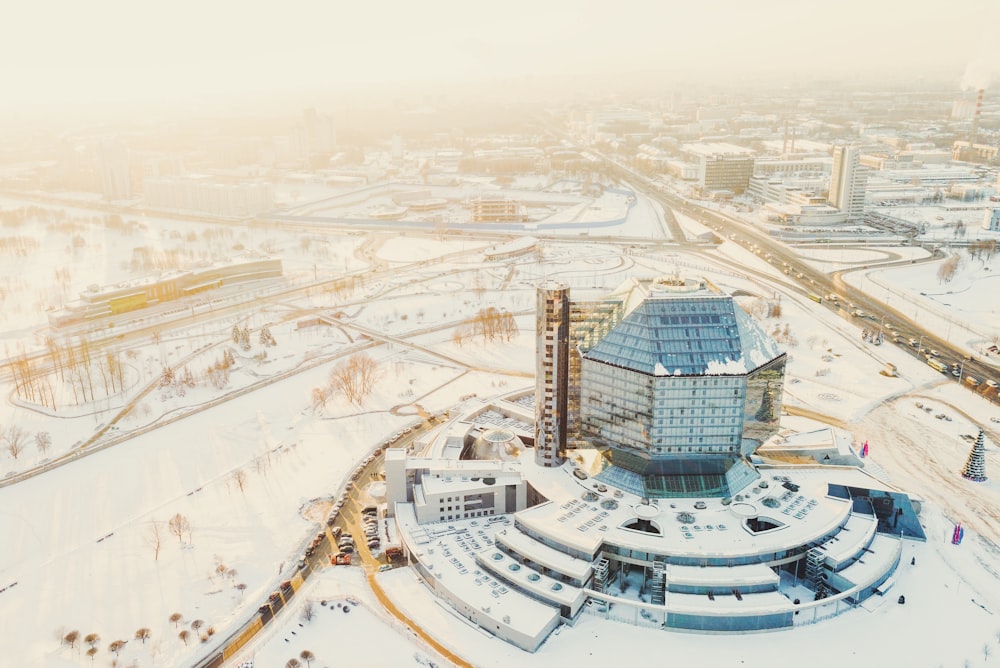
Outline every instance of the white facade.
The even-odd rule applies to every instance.
[[[535,440],[535,456],[537,464],[545,466],[558,466],[562,464],[567,439],[569,364],[570,298],[568,285],[548,280],[537,289],[536,335],[536,375],[537,379],[535,401],[536,417]]]
[[[834,206],[847,215],[849,220],[859,220],[863,217],[867,176],[866,171],[860,167],[860,148],[855,146],[836,146],[834,150],[834,159],[828,201]]]
[[[103,195],[105,200],[111,201],[129,198],[131,193],[129,167],[129,154],[126,145],[118,139],[108,139],[101,142],[98,147],[97,157]]]
[[[987,230],[1000,232],[1000,208],[996,208],[992,209],[988,209],[985,214],[983,224],[983,229]]]
[[[273,186],[268,183],[253,183],[223,184],[199,177],[181,177],[162,179],[148,179],[145,184],[144,200],[147,206],[153,208],[202,213],[226,217],[248,217],[274,208],[274,195]]]

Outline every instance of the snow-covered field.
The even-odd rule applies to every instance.
[[[987,470],[998,472],[997,406],[973,396],[893,346],[871,347],[858,339],[856,327],[807,300],[785,292],[781,274],[736,244],[726,243],[716,252],[631,256],[612,244],[543,242],[541,252],[500,264],[485,263],[478,249],[489,244],[409,236],[393,238],[342,237],[345,247],[315,260],[318,274],[334,275],[372,263],[417,267],[381,274],[345,293],[309,291],[246,316],[252,327],[279,322],[279,308],[291,317],[271,329],[278,343],[259,364],[252,356],[266,349],[255,340],[222,391],[200,384],[183,393],[156,391],[120,420],[118,434],[154,423],[163,425],[0,491],[0,617],[4,624],[3,665],[87,666],[87,642],[71,649],[58,640],[70,630],[100,635],[94,664],[189,665],[212,650],[283,578],[359,459],[412,419],[413,404],[432,412],[449,408],[471,393],[489,397],[532,383],[534,283],[555,276],[588,293],[615,288],[627,277],[696,271],[721,286],[767,297],[782,294],[782,316],[763,322],[768,330],[786,331],[790,361],[784,404],[845,422],[858,440],[870,440],[872,460],[924,501],[929,543],[910,546],[895,590],[875,610],[858,609],[834,620],[784,633],[720,637],[650,631],[584,616],[575,627],[561,630],[532,657],[469,627],[432,601],[407,568],[378,575],[400,608],[471,664],[603,665],[620,657],[670,653],[671,660],[702,665],[965,665],[990,665],[983,648],[997,646],[1000,523],[992,515],[1000,505],[996,482],[974,485],[956,476],[979,424],[989,428]],[[249,650],[259,666],[280,666],[306,648],[316,655],[315,665],[411,665],[435,655],[378,607],[356,569],[341,568],[308,583],[302,593],[317,602],[317,618],[299,628],[297,614],[285,615]],[[52,434],[51,459],[66,453],[121,410],[125,397],[100,400],[67,420],[10,404],[10,383],[4,385],[0,429],[16,423],[32,435],[44,429]],[[358,406],[335,394],[318,407],[311,391],[327,382],[332,368],[362,343],[380,369],[373,391]],[[454,339],[457,325],[489,305],[515,313],[520,333],[509,342]],[[175,333],[184,356],[207,344],[230,346],[232,322],[203,321]],[[170,348],[145,340],[128,344],[135,350],[135,387],[155,380]],[[30,344],[39,313],[27,317],[34,294],[3,318],[0,331]],[[35,261],[5,272],[14,294],[21,280],[52,288],[52,265]],[[933,291],[934,271],[896,277],[896,269],[879,274],[895,290]],[[28,468],[44,458],[31,441],[18,460],[0,451],[0,472]],[[296,321],[316,311],[342,311],[339,325],[296,329]],[[272,231],[280,246],[311,268],[309,252],[290,234]],[[970,530],[960,548],[947,543],[952,521],[963,521]],[[188,519],[191,531],[171,534],[167,521],[178,513]],[[969,273],[968,291],[988,296],[979,274]],[[898,379],[878,374],[886,361],[898,365]],[[84,282],[85,255],[74,270],[73,284]],[[648,217],[634,229],[639,236],[656,230]],[[227,392],[232,398],[205,410],[194,410]],[[107,648],[117,639],[129,641],[117,658]],[[342,608],[348,595],[360,601],[348,614]],[[134,638],[139,628],[151,629],[145,644]],[[183,627],[192,633],[187,645],[177,636]],[[907,605],[895,604],[895,591],[907,595]],[[755,297],[739,298],[752,311]],[[681,221],[690,232],[699,224]],[[951,422],[933,416],[949,412]]]

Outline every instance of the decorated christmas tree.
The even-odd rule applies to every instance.
[[[987,480],[985,469],[985,460],[984,431],[980,429],[978,436],[962,471],[962,476],[969,480],[977,482],[983,482]]]

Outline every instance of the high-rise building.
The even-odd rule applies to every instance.
[[[831,205],[836,207],[843,213],[847,214],[848,220],[860,220],[864,215],[865,192],[867,181],[867,172],[865,168],[859,166],[860,158],[860,148],[856,146],[835,146],[833,152],[833,163],[828,201]]]
[[[543,466],[560,466],[563,462],[567,439],[567,411],[569,375],[570,305],[568,285],[553,281],[546,281],[537,289],[536,342],[536,373],[537,381],[535,393],[536,424],[535,429],[535,455],[536,463]]]
[[[130,187],[129,158],[128,149],[122,141],[115,139],[105,139],[97,146],[97,154],[98,170],[100,175],[102,192],[104,199],[109,201],[129,199],[131,191]]]
[[[548,281],[538,288],[535,453],[493,446],[517,440],[494,426],[530,433],[531,389],[522,389],[484,405],[478,400],[416,458],[406,459],[402,449],[386,454],[387,493],[400,547],[433,594],[475,625],[525,650],[534,652],[562,621],[570,626],[586,608],[654,628],[736,633],[791,628],[830,616],[889,590],[905,539],[926,540],[916,507],[904,493],[862,470],[847,438],[833,433],[777,434],[786,354],[733,300],[706,282],[669,277],[647,284],[632,280],[603,300],[572,303],[567,285]],[[572,459],[560,457],[573,400],[572,348],[578,350],[581,437]],[[975,459],[967,468],[976,476],[984,473]],[[805,451],[817,464],[802,462]]]
[[[305,157],[313,155],[328,156],[332,153],[336,145],[336,133],[332,117],[319,113],[313,108],[308,108],[303,111],[303,120],[298,129],[300,137],[300,148]]]
[[[729,296],[714,292],[701,282],[665,278],[652,286],[648,297],[582,357],[581,432],[596,446],[608,449],[605,457],[609,464],[597,477],[647,498],[691,496],[731,496],[758,477],[746,460],[778,428],[786,354]]]
[[[746,189],[753,173],[754,165],[753,151],[739,146],[723,143],[696,143],[682,146],[682,150],[698,167],[698,182],[701,189],[706,191],[721,192],[725,191],[734,194],[742,194]]]

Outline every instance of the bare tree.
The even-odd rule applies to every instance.
[[[324,387],[316,387],[312,389],[311,400],[312,408],[314,412],[323,407],[325,407],[329,397],[329,389]]]
[[[187,646],[189,635],[190,637],[190,632],[186,629],[182,629],[178,635],[179,639]]]
[[[176,629],[178,625],[183,618],[183,614],[182,616],[181,613],[174,612],[176,613],[170,614],[169,621],[173,623]]]
[[[154,520],[150,520],[150,527],[147,536],[147,540],[154,549],[154,561],[158,561],[158,556],[161,545],[160,523]]]
[[[92,664],[98,651],[98,648],[95,646],[93,646],[88,649],[86,653],[86,654],[91,658]]]
[[[312,600],[307,600],[303,606],[301,610],[300,617],[303,621],[308,622],[314,618],[315,614],[314,606]]]
[[[364,399],[373,389],[378,376],[378,365],[371,357],[363,353],[357,353],[335,367],[331,373],[331,387],[335,390],[341,392],[349,402],[360,406]]]
[[[80,635],[78,630],[73,630],[63,635],[63,643],[69,645],[71,649],[75,647]]]
[[[302,665],[299,660],[293,657],[285,664],[285,668],[298,668]]]
[[[10,425],[3,433],[2,437],[5,447],[14,459],[16,460],[23,449],[28,435],[26,431],[16,425]]]
[[[192,621],[190,625],[192,629],[196,632],[198,632],[205,622],[201,619],[197,619]]]
[[[247,476],[246,472],[242,469],[238,469],[232,473],[232,481],[236,484],[240,491],[245,497],[245,487],[247,483]]]
[[[141,640],[142,644],[145,644],[146,640],[150,638],[151,632],[149,628],[144,627],[139,629],[135,632],[135,638]]]
[[[88,633],[84,638],[85,642],[92,647],[94,647],[100,642],[100,638],[99,634],[95,633]]]
[[[125,647],[126,641],[120,640],[115,640],[109,644],[108,649],[117,656],[119,655],[121,650]]]
[[[954,277],[957,271],[960,259],[958,255],[952,255],[943,261],[939,267],[937,274],[939,281],[943,283],[950,282]]]
[[[168,522],[168,528],[170,533],[178,537],[179,542],[183,542],[183,536],[185,532],[190,532],[190,524],[188,519],[179,513],[176,513]]]
[[[35,442],[38,450],[44,457],[51,445],[51,436],[49,432],[45,431],[35,433]]]
[[[306,662],[307,667],[311,666],[311,661],[315,659],[314,653],[307,649],[301,651],[299,656],[302,660]]]

